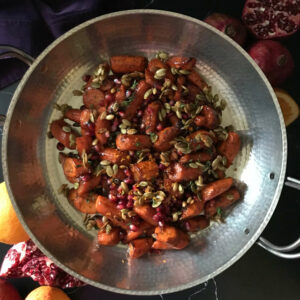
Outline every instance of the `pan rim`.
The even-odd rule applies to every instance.
[[[228,268],[241,258],[250,248],[258,238],[268,223],[277,205],[283,186],[285,176],[287,159],[287,142],[286,131],[281,110],[274,91],[267,79],[261,70],[244,49],[227,36],[213,27],[198,19],[181,14],[162,10],[146,9],[138,9],[134,10],[128,10],[111,13],[100,16],[87,21],[73,28],[54,41],[36,58],[34,62],[24,75],[15,92],[8,110],[7,117],[4,127],[2,146],[2,159],[3,173],[9,195],[12,202],[13,206],[22,225],[33,241],[41,250],[46,255],[59,267],[68,273],[90,285],[112,292],[131,295],[158,295],[176,292],[190,288],[205,282],[219,274]],[[232,47],[236,48],[252,66],[260,76],[265,85],[272,97],[280,123],[282,142],[282,154],[281,169],[278,180],[278,184],[276,188],[272,202],[262,222],[250,240],[226,263],[207,276],[201,278],[188,283],[165,289],[157,290],[132,290],[122,289],[97,282],[87,278],[75,272],[71,269],[64,265],[51,254],[39,241],[31,231],[23,219],[21,212],[14,198],[9,182],[7,159],[6,160],[8,134],[14,109],[24,86],[38,65],[50,51],[70,36],[82,29],[100,21],[110,18],[135,14],[157,14],[169,17],[177,18],[195,23],[212,31],[220,37],[230,43]]]

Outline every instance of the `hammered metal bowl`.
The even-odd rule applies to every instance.
[[[286,161],[286,137],[282,116],[273,92],[265,77],[245,51],[229,38],[203,22],[183,15],[163,11],[147,10],[133,10],[110,14],[89,21],[73,29],[51,44],[36,60],[27,72],[16,91],[10,106],[5,129],[2,153],[4,175],[13,204],[24,226],[34,241],[56,264],[71,274],[94,286],[115,292],[140,295],[152,295],[178,291],[201,283],[217,275],[235,262],[251,247],[267,224],[276,206],[282,187]],[[54,103],[80,106],[80,97],[72,96],[72,90],[82,86],[81,77],[112,55],[123,54],[141,54],[150,57],[158,50],[197,58],[197,67],[209,84],[227,101],[228,105],[224,113],[223,125],[233,124],[242,137],[242,149],[229,173],[237,182],[244,195],[242,201],[232,208],[224,223],[214,223],[208,229],[193,235],[191,245],[183,251],[167,251],[159,255],[150,255],[134,261],[126,260],[126,246],[121,246],[96,248],[96,232],[86,230],[82,223],[82,215],[75,210],[62,195],[57,192],[62,183],[66,183],[58,158],[55,141],[47,139],[48,126],[52,119],[60,117],[60,113],[52,108]]]

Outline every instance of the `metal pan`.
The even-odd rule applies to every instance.
[[[13,204],[22,223],[36,244],[59,266],[76,277],[94,286],[115,292],[139,295],[152,295],[178,291],[202,283],[222,272],[240,258],[258,238],[270,219],[278,201],[284,181],[287,151],[286,133],[282,116],[272,88],[260,70],[243,49],[226,36],[201,21],[182,15],[163,11],[147,10],[132,10],[105,15],[84,23],[65,34],[50,45],[32,64],[19,85],[12,100],[5,125],[2,154],[4,175]],[[112,55],[119,54],[137,54],[152,55],[158,50],[196,57],[198,62],[197,66],[205,78],[229,103],[223,118],[224,124],[233,124],[242,137],[242,149],[230,171],[244,195],[243,200],[234,207],[223,224],[215,223],[203,232],[193,235],[191,245],[184,251],[167,251],[160,255],[153,255],[132,261],[126,259],[126,248],[122,246],[97,248],[95,240],[96,232],[86,231],[82,224],[82,217],[57,190],[65,181],[58,159],[54,140],[47,139],[48,126],[51,120],[60,116],[58,111],[53,110],[53,103],[79,105],[80,100],[72,95],[72,91],[82,85],[81,76]]]

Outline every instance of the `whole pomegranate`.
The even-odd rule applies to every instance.
[[[21,298],[18,292],[13,285],[6,281],[0,279],[0,300],[21,300]]]
[[[19,243],[10,248],[3,261],[0,272],[0,277],[5,278],[11,278],[30,277],[42,285],[57,286],[63,288],[75,287],[84,285],[84,283],[68,274],[58,267],[38,249],[36,245],[30,240],[28,241]]]
[[[253,35],[259,39],[270,39],[282,37],[290,35],[294,33],[299,29],[300,23],[300,6],[298,0],[247,0],[244,6],[242,17],[243,20],[246,25],[253,34]]]
[[[207,23],[211,25],[224,33],[230,37],[235,41],[242,46],[244,43],[246,39],[247,33],[246,29],[242,22],[230,16],[224,15],[226,14],[217,13],[213,13],[205,19],[203,20]]]
[[[276,41],[268,40],[262,40],[264,41],[259,41],[252,45],[248,52],[262,70],[272,85],[275,86],[279,85],[282,83],[292,74],[294,66],[294,62],[292,57],[289,51],[283,45]]]

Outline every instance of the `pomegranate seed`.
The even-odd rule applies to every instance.
[[[117,210],[118,209],[120,210],[125,209],[125,205],[123,204],[118,204],[117,206]]]
[[[117,201],[117,197],[115,195],[111,194],[110,193],[108,197],[112,202],[116,202]]]
[[[145,125],[143,122],[140,126],[141,129],[144,129]]]
[[[85,107],[87,106],[83,105],[81,107],[80,105],[80,110],[83,110],[87,108]]]
[[[128,201],[133,201],[134,200],[134,196],[131,194],[130,193],[127,197]]]
[[[127,98],[131,96],[132,92],[130,90],[126,90],[126,94],[125,92],[126,98]]]
[[[138,227],[136,225],[132,224],[129,225],[130,230],[135,232],[138,231]]]
[[[167,167],[161,163],[159,165],[159,169],[161,170],[165,170]]]
[[[185,227],[187,231],[190,231],[191,229],[190,223],[188,221],[186,222],[185,223]]]
[[[129,169],[125,169],[124,172],[124,173],[127,177],[131,177],[131,173],[130,173]]]
[[[161,131],[163,129],[163,125],[160,123],[159,123],[156,128],[158,130],[156,131]]]
[[[164,222],[162,221],[158,221],[158,225],[161,227],[165,226],[164,225]]]
[[[131,120],[135,123],[139,122],[138,121],[138,118],[136,117]]]
[[[99,144],[98,144],[94,146],[94,149],[98,152],[102,151],[101,150],[101,148]]]
[[[155,222],[158,222],[159,220],[159,216],[156,214],[154,214],[152,218]]]
[[[131,222],[136,225],[139,225],[140,223],[140,218],[137,216],[132,216],[131,218]]]
[[[121,81],[117,78],[115,78],[114,81],[115,84],[121,84]]]
[[[113,188],[111,187],[116,185],[111,181],[113,180],[109,178],[108,180],[107,178],[107,184],[110,185],[110,189],[111,189]]]
[[[133,179],[128,177],[129,178],[125,178],[124,181],[123,179],[124,183],[129,184],[133,184],[134,183]]]
[[[119,200],[127,200],[127,199],[126,195],[124,195],[118,194],[117,196]]]
[[[132,156],[134,156],[135,152],[133,151],[129,151],[129,155]]]
[[[58,142],[57,145],[58,146],[56,146],[59,151],[63,151],[65,148],[65,147],[62,143]]]
[[[143,115],[143,111],[142,110],[138,110],[137,115],[139,117],[141,117]]]
[[[113,102],[115,99],[115,98],[114,94],[109,94],[111,93],[105,95],[105,100],[109,103]]]
[[[110,136],[110,132],[108,131],[105,132],[105,137],[109,138]]]
[[[175,102],[174,100],[170,100],[169,104],[172,106],[176,103]]]
[[[129,201],[126,206],[126,208],[130,208],[128,209],[133,208],[134,203],[131,201]]]
[[[182,113],[182,118],[186,120],[187,118],[188,120],[188,115],[184,113],[183,115]]]
[[[123,190],[121,186],[117,188],[117,191],[120,193],[122,193]]]
[[[89,131],[93,131],[94,133],[95,129],[95,124],[91,122],[87,122],[86,124],[86,128],[87,127]]]
[[[119,116],[123,118],[125,115],[126,114],[122,111],[120,111],[119,114]]]
[[[87,74],[86,74],[82,76],[82,80],[86,82],[88,82],[90,80],[91,76]]]
[[[91,179],[91,175],[90,174],[86,174],[81,176],[80,175],[80,179],[84,182],[86,182],[90,180]]]

